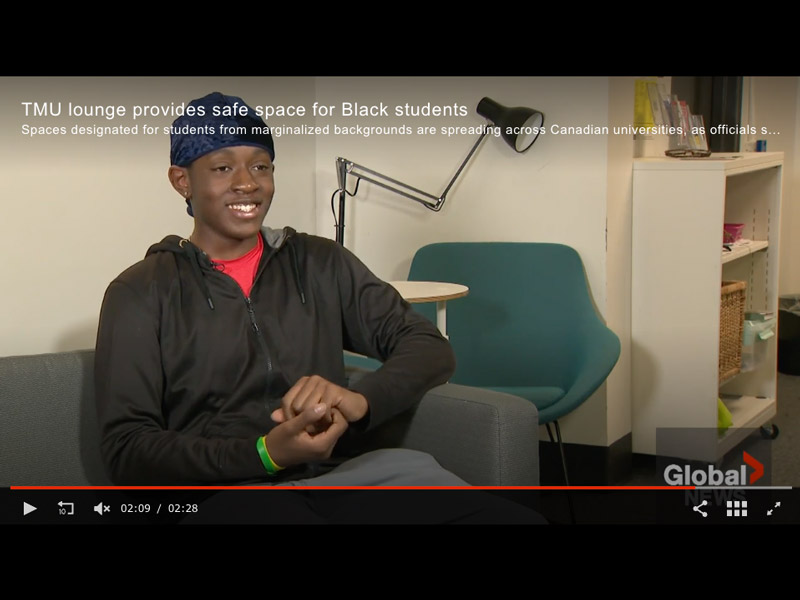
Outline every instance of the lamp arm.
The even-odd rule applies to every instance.
[[[486,135],[489,131],[488,126],[475,143],[453,177],[447,185],[443,193],[438,197],[385,175],[374,170],[337,156],[337,167],[340,179],[340,189],[344,190],[344,180],[348,174],[372,183],[417,202],[435,212],[439,212],[443,206],[446,196]]]
[[[443,204],[447,194],[463,170],[489,131],[489,127],[487,126],[474,145],[456,172],[454,176],[445,189],[441,197]]]

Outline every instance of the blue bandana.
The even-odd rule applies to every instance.
[[[199,157],[222,148],[234,146],[253,146],[265,149],[274,161],[275,155],[273,139],[264,121],[240,97],[223,95],[217,91],[200,98],[193,100],[187,105],[186,113],[172,123],[170,160],[172,165],[186,167]]]

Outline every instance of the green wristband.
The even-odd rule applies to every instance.
[[[263,436],[257,439],[256,447],[263,465],[268,474],[273,475],[278,474],[276,473],[284,468],[279,466],[272,459],[266,446],[266,436]]]

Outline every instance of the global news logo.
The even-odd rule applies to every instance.
[[[664,480],[669,485],[681,486],[716,487],[742,487],[748,485],[752,485],[764,476],[764,465],[744,450],[742,459],[744,464],[737,468],[725,470],[718,469],[713,465],[709,465],[704,469],[694,469],[689,465],[682,465],[671,464],[664,469]],[[748,477],[748,467],[750,467],[750,472]]]

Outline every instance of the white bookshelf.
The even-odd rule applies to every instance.
[[[758,153],[715,154],[709,159],[642,158],[634,161],[633,190],[632,289],[633,452],[649,454],[665,454],[656,444],[656,431],[662,428],[707,428],[714,437],[706,444],[686,444],[686,448],[670,448],[670,456],[716,462],[745,438],[753,429],[769,422],[776,412],[777,335],[768,341],[767,360],[755,370],[737,375],[720,386],[718,376],[720,313],[720,286],[722,279],[747,281],[746,311],[778,311],[778,259],[783,153]],[[752,241],[729,252],[722,252],[723,223],[745,223],[743,237]],[[733,426],[721,437],[716,436],[717,398],[721,397],[733,415]]]

